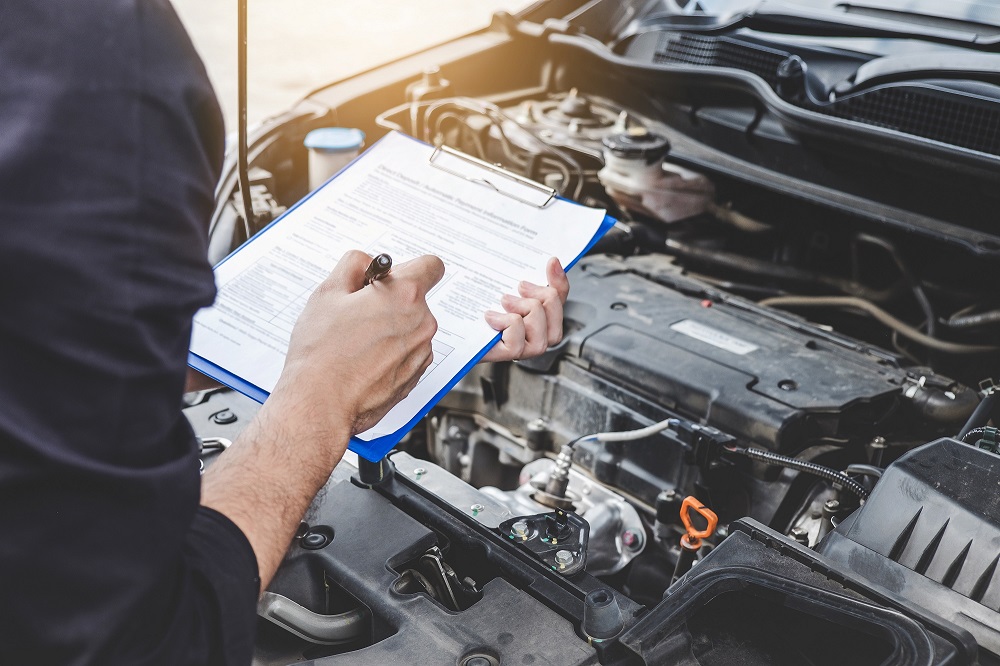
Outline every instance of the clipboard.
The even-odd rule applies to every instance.
[[[564,199],[553,189],[447,146],[436,146],[428,159],[430,166],[441,171],[488,188],[523,205],[544,209],[557,199],[576,205],[580,204]],[[352,437],[348,448],[368,460],[375,462],[382,458],[420,422],[430,411],[489,351],[503,336],[498,332],[469,362],[402,427],[391,433],[368,440]],[[196,370],[260,403],[265,402],[269,392],[205,358],[189,351],[188,365]],[[310,199],[328,183],[347,171],[359,160],[365,157],[362,153],[325,183],[293,206],[220,262],[216,268],[227,262]],[[568,272],[616,223],[615,219],[606,215],[599,227],[583,250],[563,268]],[[404,134],[396,133],[414,142],[430,145]]]
[[[502,195],[524,204],[543,209],[558,197],[556,190],[504,169],[498,165],[492,164],[443,145],[437,145],[428,160],[432,167],[474,183],[485,185]],[[482,174],[463,173],[460,169],[448,165],[449,160],[473,169],[482,170]]]

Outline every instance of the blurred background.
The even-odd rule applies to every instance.
[[[333,81],[488,25],[495,10],[516,11],[530,4],[532,0],[368,0],[361,2],[342,0],[249,0],[248,57],[248,116],[251,124],[288,108],[311,90]],[[235,0],[171,0],[202,57],[220,99],[229,132],[236,129],[236,98],[237,4]]]

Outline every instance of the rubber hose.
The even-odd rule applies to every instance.
[[[900,320],[868,300],[862,298],[845,296],[784,296],[760,300],[759,305],[783,309],[801,307],[840,308],[851,308],[865,312],[884,325],[896,331],[902,336],[927,348],[954,354],[968,354],[991,353],[1000,351],[1000,347],[989,345],[976,345],[950,342],[931,337]]]
[[[976,391],[963,387],[955,387],[953,391],[954,398],[949,398],[944,391],[936,388],[921,387],[912,394],[911,400],[914,406],[924,418],[936,423],[949,425],[963,423],[969,418],[979,403]]]
[[[884,471],[882,468],[876,466],[864,464],[852,464],[844,471],[848,474],[859,475],[880,478]]]
[[[817,476],[841,485],[864,501],[868,499],[868,492],[860,483],[831,468],[807,461],[781,455],[765,450],[752,448],[738,450],[751,459],[773,465],[792,469]]]
[[[958,434],[957,439],[964,441],[964,437],[970,433],[973,429],[985,426],[990,419],[996,409],[998,400],[1000,400],[1000,392],[994,391],[983,398]]]
[[[364,610],[360,608],[333,615],[324,615],[316,613],[281,595],[265,590],[258,602],[257,614],[293,634],[313,643],[329,645],[353,641],[364,635],[368,627]]]

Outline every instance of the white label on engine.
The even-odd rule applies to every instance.
[[[744,355],[757,350],[758,346],[693,320],[684,320],[669,326],[674,331],[738,355]]]

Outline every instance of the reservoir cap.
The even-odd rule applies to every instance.
[[[641,159],[648,163],[652,163],[664,157],[670,151],[670,142],[664,137],[651,132],[642,127],[633,127],[627,131],[605,137],[603,143],[605,149],[615,156],[627,159]]]
[[[310,131],[305,138],[304,144],[307,149],[333,153],[340,152],[351,152],[360,150],[363,146],[365,141],[365,133],[358,129],[352,128],[330,127],[332,128],[322,128]]]

